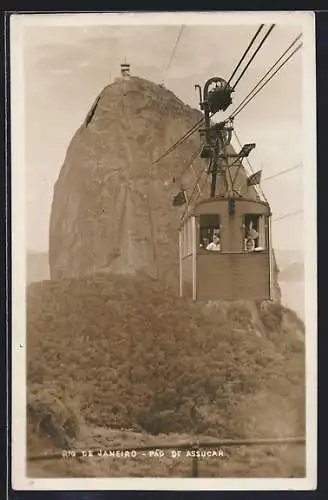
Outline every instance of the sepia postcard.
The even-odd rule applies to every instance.
[[[312,12],[131,13],[13,14],[10,19],[10,78],[12,229],[12,488],[23,490],[311,490],[317,485],[316,133],[315,20]]]

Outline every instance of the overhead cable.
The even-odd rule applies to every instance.
[[[156,159],[153,163],[157,163],[179,146],[199,129],[205,118],[202,118],[189,130],[164,153],[160,157]],[[227,83],[228,86],[229,84],[239,68],[254,43],[254,42],[265,25],[263,23],[258,29],[241,58]],[[168,68],[173,58],[176,47],[180,39],[184,26],[182,26],[180,31],[174,48],[168,66]]]
[[[263,83],[259,89],[258,87],[265,79],[277,65],[288,52],[292,48],[302,35],[301,33],[284,52],[272,66],[246,97],[234,111],[225,121],[227,122],[235,118],[255,96],[259,93],[280,70],[291,58],[302,46],[302,43],[297,46],[295,50],[291,53],[275,71],[270,77],[270,78]],[[164,153],[163,157],[167,155],[199,129],[204,119],[200,119],[194,126],[165,153]],[[272,30],[275,25],[272,25],[264,38],[266,39],[269,34]],[[210,115],[211,119],[216,113],[216,111]],[[263,39],[260,46],[262,46],[265,40]],[[161,159],[161,156],[155,163]],[[253,95],[253,93],[257,88],[257,90]],[[252,55],[255,56],[256,54]]]
[[[164,73],[162,80],[162,84],[163,84],[165,80],[175,54],[178,44],[180,40],[185,26],[183,25],[182,25],[179,31],[172,53]]]
[[[183,179],[182,178],[188,169],[188,168],[192,167],[193,164],[195,160],[200,154],[202,150],[202,147],[196,151],[192,154],[190,159],[185,167],[179,177],[179,179]]]
[[[197,122],[181,137],[167,150],[159,157],[153,162],[155,164],[165,157],[180,145],[184,142],[199,129],[204,120],[204,118],[202,118]]]
[[[207,181],[207,177],[205,175],[203,182],[201,186],[198,183],[198,192],[199,190],[197,197],[195,199],[194,203],[196,204],[199,198],[202,194],[202,192],[204,188]]]
[[[243,76],[254,59],[266,40],[274,28],[276,24],[272,24],[265,36],[263,38],[256,50],[251,57],[249,61],[239,77],[233,86],[233,89],[235,89],[237,85]]]
[[[264,26],[262,23],[253,37],[247,48],[241,58],[235,69],[229,79],[227,83],[228,86],[235,75],[245,58],[255,41]]]
[[[193,197],[196,190],[196,187],[200,185],[199,184],[202,174],[203,175],[205,171],[205,169],[202,169],[199,174],[197,178],[193,187],[192,192],[187,203],[184,211],[180,219],[181,221],[184,219],[185,215],[186,214]]]
[[[302,36],[301,32],[296,38],[283,53],[274,63],[261,79],[256,85],[248,94],[238,106],[235,110],[235,113],[253,93],[265,79],[270,73],[290,50],[297,42]]]
[[[225,121],[227,122],[237,116],[245,107],[267,84],[290,59],[302,46],[302,43],[298,45],[294,51],[283,62],[270,77],[266,82],[265,79],[282,59],[299,39],[302,35],[300,34],[272,66],[262,78],[251,91],[237,107],[229,117]],[[187,132],[166,151],[152,163],[156,163],[158,162],[169,154],[174,150],[198,130],[201,126],[204,121],[204,118],[201,118],[198,122],[193,125]],[[212,113],[210,116],[211,119],[216,113]],[[274,25],[271,25],[270,32],[272,31]],[[258,87],[264,80],[264,83],[263,83],[259,89]],[[267,38],[269,31],[268,31],[265,38]],[[265,41],[262,40],[262,46]],[[253,93],[257,88],[257,90],[253,95]],[[232,77],[231,76],[229,80],[230,82]],[[237,71],[235,69],[234,73]]]
[[[276,218],[272,220],[274,221],[272,222],[274,222],[285,219],[286,218],[290,217],[303,213],[303,209],[290,213],[284,215]]]
[[[302,46],[304,44],[300,43],[294,50],[288,57],[288,58],[284,60],[282,64],[279,65],[275,72],[271,75],[269,79],[265,81],[255,93],[250,96],[247,100],[245,98],[243,106],[239,105],[233,112],[229,117],[228,119],[234,119],[254,98],[270,81],[280,70],[293,56]]]
[[[304,164],[300,163],[296,165],[287,169],[282,170],[277,173],[267,177],[263,179],[262,178],[262,182],[269,180],[270,180],[279,176],[286,173],[290,172],[299,168],[303,166],[303,165]]]

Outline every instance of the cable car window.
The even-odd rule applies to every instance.
[[[266,244],[266,219],[264,215],[254,214],[245,214],[244,217],[243,229],[244,251],[248,252],[259,251],[265,250]]]
[[[199,242],[200,248],[206,250],[219,251],[221,250],[220,233],[220,216],[217,214],[203,214],[199,216]]]

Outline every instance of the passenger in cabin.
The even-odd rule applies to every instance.
[[[207,238],[203,238],[202,243],[201,242],[200,247],[206,249],[209,243],[209,239]]]
[[[221,251],[220,238],[218,234],[214,234],[213,237],[213,241],[207,245],[206,249],[212,251]]]
[[[247,252],[251,252],[255,251],[257,242],[259,237],[259,233],[257,231],[253,226],[253,221],[250,221],[250,223],[249,227],[246,227],[245,247],[245,251]]]
[[[254,239],[253,239],[249,237],[245,241],[245,251],[248,252],[253,252],[255,249],[255,243]]]
[[[248,234],[248,238],[250,238],[254,240],[258,239],[259,235],[259,234],[252,226],[249,230]]]

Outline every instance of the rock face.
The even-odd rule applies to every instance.
[[[205,167],[204,160],[197,158],[189,168],[190,159],[200,148],[199,134],[195,133],[188,140],[159,162],[153,162],[202,117],[201,113],[181,102],[173,93],[162,87],[140,78],[132,77],[118,79],[102,91],[69,145],[65,161],[55,186],[50,225],[50,270],[52,279],[80,276],[98,271],[129,273],[144,271],[151,277],[163,279],[167,282],[176,285],[178,281],[178,230],[180,218],[186,207],[174,207],[171,202],[182,184],[190,195],[197,176]],[[209,194],[209,182],[203,174],[200,184],[202,197]]]

